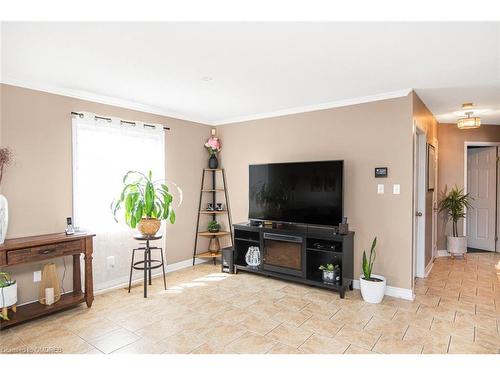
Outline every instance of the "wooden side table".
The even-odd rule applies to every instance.
[[[66,256],[73,256],[73,291],[62,295],[60,300],[54,304],[49,306],[34,302],[21,306],[17,306],[17,311],[10,314],[8,320],[0,320],[1,329],[72,307],[84,302],[90,308],[94,299],[92,267],[93,241],[94,234],[84,233],[69,235],[62,233],[43,235],[10,239],[6,240],[4,244],[0,246],[0,267],[2,268],[16,265],[43,261]],[[82,293],[80,258],[82,253],[84,257],[84,281],[85,291]],[[22,284],[17,286],[22,289]]]

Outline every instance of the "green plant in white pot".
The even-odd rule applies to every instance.
[[[380,303],[385,295],[386,283],[385,277],[378,275],[372,274],[373,267],[376,257],[376,247],[377,239],[376,236],[372,242],[369,258],[365,253],[367,252],[363,251],[362,268],[363,273],[360,277],[360,288],[363,299],[367,302],[372,303]]]
[[[147,175],[136,171],[128,171],[123,178],[123,188],[119,198],[112,203],[111,207],[115,220],[118,221],[116,217],[119,210],[123,209],[125,221],[128,226],[132,228],[137,228],[143,235],[152,236],[156,234],[160,228],[161,224],[161,220],[168,220],[171,224],[175,223],[176,218],[174,210],[172,206],[173,198],[164,180],[153,180],[151,170]],[[182,197],[182,191],[176,186],[176,187]]]
[[[9,320],[7,312],[7,308],[16,305],[17,301],[17,284],[15,280],[12,280],[9,274],[5,272],[0,272],[0,307],[1,311],[0,314],[0,318],[5,320]]]
[[[466,209],[472,209],[470,202],[473,199],[468,194],[464,194],[464,191],[455,186],[439,203],[439,212],[445,212],[452,221],[452,236],[447,236],[447,250],[452,255],[464,255],[467,251],[467,236],[460,236],[458,230],[458,221],[461,219],[466,217]]]

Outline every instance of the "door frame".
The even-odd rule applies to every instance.
[[[464,141],[464,193],[467,194],[468,192],[468,186],[467,182],[468,176],[468,146],[487,146],[500,147],[500,142],[476,141]],[[500,214],[498,206],[499,206],[499,201],[498,197],[499,193],[497,190],[497,200],[495,209],[496,217],[496,231],[498,227],[498,221],[500,221]],[[465,211],[466,214],[463,220],[463,234],[467,236],[467,208]],[[495,252],[498,252],[499,248],[499,243],[498,239],[495,243]],[[497,173],[496,180],[497,178],[497,189],[500,189],[499,182],[500,177]],[[500,235],[497,231],[496,236]]]
[[[414,120],[413,159],[413,169],[412,220],[413,224],[412,229],[412,235],[413,239],[412,244],[412,284],[414,287],[415,277],[425,278],[425,220],[426,215],[425,208],[425,199],[427,187],[426,171],[427,167],[426,163],[427,157],[427,138],[425,130]],[[416,214],[419,207],[421,208],[422,215],[418,221]]]

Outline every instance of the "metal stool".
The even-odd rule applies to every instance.
[[[135,240],[143,241],[138,248],[133,249],[130,272],[128,293],[130,293],[133,269],[144,271],[144,298],[147,298],[147,284],[152,285],[152,279],[151,270],[162,267],[164,286],[166,291],[166,276],[165,271],[163,249],[160,247],[150,246],[150,241],[154,240],[158,240],[162,238],[162,235],[148,236],[143,236],[142,234],[133,235]],[[144,260],[134,262],[135,256],[135,250],[144,251]],[[151,260],[151,250],[160,250],[161,260]]]

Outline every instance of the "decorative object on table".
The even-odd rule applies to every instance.
[[[386,286],[386,280],[383,276],[372,274],[373,266],[376,256],[376,244],[377,240],[376,236],[372,242],[369,258],[367,258],[365,250],[363,253],[362,264],[363,273],[360,277],[360,288],[363,299],[369,303],[380,303],[384,297]]]
[[[55,263],[49,263],[45,264],[42,270],[42,275],[39,290],[39,303],[46,305],[50,305],[55,303],[59,301],[61,297],[61,290],[59,281],[57,275],[56,267]],[[51,300],[47,300],[47,289],[52,289],[52,292],[49,292],[49,296],[51,297]]]
[[[220,231],[221,226],[217,221],[213,220],[208,223],[207,228],[210,233],[216,233]]]
[[[66,220],[67,226],[65,230],[65,232],[67,235],[71,235],[75,233],[75,231],[72,223],[72,219],[71,217],[67,217]]]
[[[218,211],[223,211],[223,203],[216,203],[215,210]]]
[[[146,175],[137,171],[128,171],[123,178],[124,187],[119,198],[113,202],[111,206],[114,218],[118,222],[116,215],[123,205],[125,221],[128,226],[132,228],[136,228],[144,235],[154,236],[160,228],[161,224],[161,220],[169,220],[171,224],[175,223],[176,216],[173,207],[173,195],[169,192],[169,188],[164,180],[153,180],[151,171]],[[175,183],[169,183],[175,186],[180,196],[179,206],[182,202],[182,191]]]
[[[386,167],[378,167],[376,168],[375,169],[375,178],[387,178],[388,176],[388,168]]]
[[[259,247],[255,246],[250,246],[247,251],[246,255],[245,256],[245,260],[248,266],[254,267],[258,267],[261,263],[261,255]]]
[[[8,227],[8,201],[4,195],[0,194],[0,244],[4,244]],[[13,153],[9,148],[5,147],[0,147],[0,186],[2,181],[5,170],[12,162],[13,158]]]
[[[201,217],[207,215],[211,215],[211,220],[221,223],[226,220],[229,228],[232,227],[225,173],[224,168],[212,169],[204,168],[202,172],[198,211],[193,252],[193,267],[196,262],[196,258],[207,259],[212,259],[214,264],[221,258],[221,247],[233,246],[233,235],[232,231],[221,231],[220,229],[216,232],[211,232],[208,230],[200,230],[200,225]],[[218,195],[224,193],[224,204],[227,209],[219,211],[214,209]],[[209,248],[198,249],[200,243],[206,246],[206,242],[200,242],[199,237],[210,237]],[[211,210],[203,208],[207,199],[207,194],[210,199]],[[207,174],[212,176],[211,181],[206,184],[206,178]],[[221,178],[221,188],[216,188],[219,177]],[[231,241],[230,243],[224,239],[219,242],[222,237],[230,237]],[[224,223],[223,228],[227,224]]]
[[[11,277],[8,273],[4,272],[0,272],[0,309],[1,307],[0,319],[9,320],[8,314],[8,310],[10,307],[14,314],[17,310],[17,285],[16,281],[11,279]]]
[[[339,284],[341,279],[341,270],[339,265],[327,264],[325,265],[320,265],[319,270],[322,270],[322,279],[324,283],[333,284]]]
[[[45,304],[50,306],[51,305],[55,303],[55,299],[54,288],[45,288]]]
[[[447,194],[445,193],[444,198],[440,201],[438,206],[439,212],[445,212],[448,218],[452,220],[452,236],[447,236],[447,250],[452,257],[457,256],[465,256],[467,249],[467,236],[459,236],[458,229],[458,221],[461,219],[466,217],[466,209],[472,209],[470,201],[473,200],[468,193],[464,195],[464,191],[456,186]]]
[[[208,163],[210,169],[217,169],[218,167],[218,160],[216,154],[220,152],[221,150],[221,143],[219,139],[215,135],[215,129],[212,129],[212,133],[211,137],[207,140],[204,146],[206,148],[210,155],[209,161],[209,165]]]
[[[349,230],[347,221],[347,217],[343,217],[341,224],[340,222],[338,228],[338,233],[342,235],[344,235],[348,234]]]
[[[434,191],[435,187],[435,149],[433,145],[429,144],[427,144],[427,190],[430,191]]]
[[[213,203],[209,202],[208,204],[207,202],[207,209],[205,210],[210,211],[214,211],[214,207]]]

